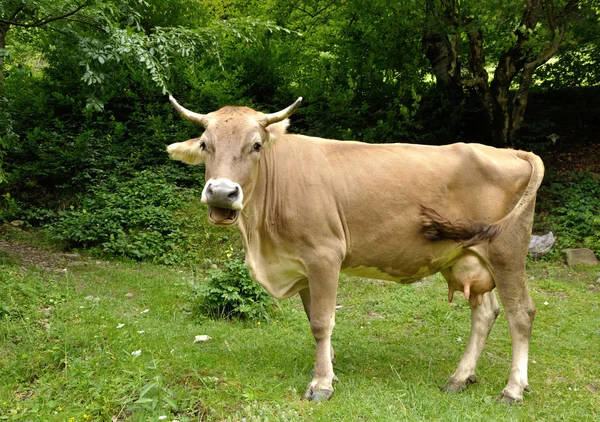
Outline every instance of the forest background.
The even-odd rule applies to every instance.
[[[189,109],[206,114],[228,104],[249,106],[265,112],[280,110],[301,95],[305,100],[293,119],[291,131],[322,137],[378,143],[403,142],[439,145],[462,141],[533,150],[544,157],[549,171],[540,198],[536,230],[558,232],[559,246],[587,246],[600,253],[600,198],[598,152],[600,61],[600,3],[590,0],[463,0],[392,1],[388,0],[268,0],[264,1],[218,0],[3,0],[0,11],[0,216],[5,222],[44,228],[48,238],[68,249],[87,248],[99,254],[170,263],[185,259],[205,260],[188,254],[199,237],[177,213],[191,205],[203,183],[202,168],[191,168],[169,161],[164,148],[170,143],[198,136],[201,130],[180,118],[167,101],[168,91]],[[570,165],[571,155],[584,157]]]

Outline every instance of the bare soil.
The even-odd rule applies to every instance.
[[[67,267],[86,264],[85,259],[78,254],[72,253],[64,253],[45,250],[39,247],[26,244],[18,241],[10,240],[0,240],[0,255],[4,255],[18,262],[21,266],[28,267],[32,266],[41,268],[45,270],[54,271],[64,271]]]
[[[536,152],[543,160],[547,169],[553,169],[562,174],[572,172],[589,171],[600,174],[600,142],[598,143],[580,143],[576,145],[560,145],[545,151]]]

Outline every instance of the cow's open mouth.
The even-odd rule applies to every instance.
[[[229,225],[233,224],[237,221],[239,212],[238,210],[208,206],[208,213],[209,221],[214,224],[221,225]]]

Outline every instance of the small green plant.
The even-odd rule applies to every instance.
[[[216,318],[263,319],[268,319],[269,310],[274,306],[274,300],[259,284],[251,279],[249,272],[241,258],[234,258],[224,263],[224,269],[215,269],[209,270],[209,277],[207,281],[194,285],[191,296],[195,312],[203,315],[207,315]]]
[[[183,203],[184,189],[179,188],[169,181],[164,173],[156,169],[141,171],[132,178],[123,181],[112,176],[92,188],[91,194],[82,196],[80,205],[60,213],[58,222],[50,227],[53,237],[71,248],[91,248],[109,256],[121,256],[138,260],[147,260],[163,264],[173,264],[180,260],[179,245],[183,235],[173,217],[173,212]]]
[[[583,247],[592,249],[596,254],[600,254],[600,181],[589,172],[582,172],[576,173],[572,172],[568,175],[550,175],[548,182],[540,191],[541,199],[538,208],[543,216],[543,226],[554,231],[557,238],[557,248],[555,245],[553,256],[559,253],[562,248]]]

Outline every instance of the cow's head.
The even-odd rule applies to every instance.
[[[231,225],[237,221],[239,213],[252,193],[257,176],[258,164],[264,147],[268,147],[277,135],[284,133],[289,123],[287,119],[297,108],[302,100],[301,96],[289,107],[276,113],[264,114],[245,107],[226,107],[205,115],[192,112],[179,105],[171,95],[169,98],[175,109],[186,119],[204,126],[205,130],[201,137],[169,145],[167,150],[171,158],[193,165],[204,163],[206,183],[202,193],[201,201],[209,206],[209,222],[220,225]]]

